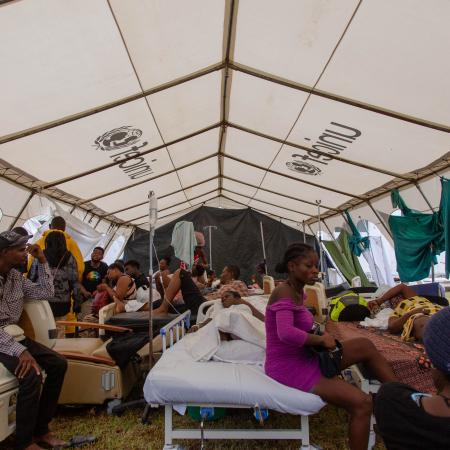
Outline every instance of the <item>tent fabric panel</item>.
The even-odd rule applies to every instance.
[[[401,0],[394,2],[387,0],[362,2],[357,14],[318,85],[319,89],[336,93],[343,96],[419,118],[444,124],[450,124],[450,115],[448,107],[450,100],[449,78],[450,70],[450,61],[442,56],[448,53],[448,44],[450,37],[448,22],[450,15],[450,3],[444,0],[434,0],[427,2],[416,0]]]
[[[182,187],[177,177],[176,173],[170,173],[159,178],[124,190],[95,200],[95,204],[106,211],[116,211],[146,200],[148,196],[149,191],[153,190],[158,196],[166,195],[181,189]]]
[[[257,189],[238,182],[226,179],[224,179],[222,184],[223,188],[227,190],[228,191],[232,191],[243,196],[247,196],[252,197],[257,193]]]
[[[136,154],[161,145],[162,141],[152,117],[144,100],[140,99],[112,109],[7,143],[0,146],[0,157],[15,166],[39,179],[48,183],[67,177],[85,172],[111,163],[118,162],[127,157],[136,156],[136,159],[126,163],[120,163],[127,167],[142,160]],[[150,153],[142,158],[149,164],[154,158],[154,154]],[[121,171],[116,167],[107,170]],[[43,161],[49,162],[43,165]]]
[[[214,179],[209,181],[201,183],[189,188],[184,191],[186,196],[188,199],[192,199],[204,194],[213,190],[217,190],[219,188],[219,184],[218,179]]]
[[[280,143],[238,130],[232,127],[228,127],[226,133],[225,154],[233,156],[243,160],[253,159],[258,166],[268,167],[276,155],[281,146]]]
[[[245,205],[239,204],[232,200],[230,200],[221,196],[212,199],[205,202],[204,205],[206,206],[215,207],[221,209],[245,209],[248,207]]]
[[[281,175],[271,173],[267,173],[261,187],[275,191],[284,194],[300,198],[307,201],[314,202],[321,199],[323,204],[334,208],[350,200],[351,198],[347,196],[320,188],[308,186],[308,185],[292,179],[286,178]],[[315,179],[310,181],[316,182]]]
[[[192,162],[217,153],[219,142],[219,128],[216,128],[177,143],[168,147],[170,155],[175,167],[183,166]]]
[[[191,80],[187,82],[156,93],[147,98],[158,126],[166,143],[167,142],[173,140],[204,128],[220,121],[220,108],[221,72],[219,71]]]
[[[283,205],[280,205],[280,207],[268,204],[255,199],[253,199],[248,202],[248,206],[253,207],[256,209],[267,212],[271,214],[280,218],[286,218],[294,221],[298,220],[300,222],[304,220],[307,220],[311,217],[301,214],[283,208]]]
[[[282,195],[269,192],[261,190],[258,190],[255,196],[255,199],[272,203],[278,205],[281,207],[287,208],[307,214],[312,215],[317,215],[317,207],[309,204],[288,198]]]
[[[265,171],[258,168],[252,167],[229,158],[225,157],[223,161],[223,173],[227,176],[238,179],[242,178],[242,180],[249,183],[253,185],[259,185],[262,181],[265,175]]]
[[[248,75],[238,72],[233,71],[231,88],[230,101],[229,121],[254,130],[279,138],[285,138],[296,119],[300,110],[307,98],[306,93]]]
[[[326,162],[327,156],[321,156],[313,150],[324,152],[333,156],[338,156],[359,163],[401,174],[416,170],[433,162],[444,154],[450,146],[450,134],[420,126],[404,121],[328,99],[312,96],[288,138],[289,142],[306,146],[312,150],[308,153],[304,151],[296,151],[304,155],[309,154],[308,162],[322,168],[322,164],[313,162],[315,160]]]
[[[107,194],[108,190],[124,188],[141,180],[173,170],[173,165],[169,157],[166,149],[160,149],[144,157],[137,157],[120,164],[98,172],[87,175],[80,178],[60,184],[59,188],[72,195],[86,199],[92,198],[98,195]]]
[[[278,155],[271,168],[276,171],[282,173],[286,173],[297,178],[316,183],[322,186],[353,194],[360,195],[392,180],[391,176],[350,165],[337,160],[333,160],[310,163],[302,159],[306,152],[299,151],[289,146],[284,146]],[[325,203],[326,197],[319,198]]]
[[[0,189],[3,194],[0,203],[0,208],[2,212],[2,217],[0,221],[0,231],[6,231],[15,221],[20,211],[27,201],[30,195],[30,192],[8,182],[3,179],[0,179]]]
[[[107,2],[95,0],[81,0],[74,2],[67,0],[49,0],[45,2],[15,2],[3,7],[0,16],[0,28],[3,42],[8,43],[0,48],[0,60],[7,61],[0,72],[0,92],[1,96],[0,115],[3,119],[0,125],[0,136],[26,129],[101,105],[134,94],[140,90],[116,26],[111,17]]]
[[[178,175],[183,186],[189,186],[200,183],[202,180],[218,175],[218,169],[217,158],[213,157],[185,168],[178,171]]]
[[[153,0],[135,0],[124,2],[120,0],[112,0],[111,6],[125,40],[138,75],[144,89],[151,88],[168,82],[219,62],[221,58],[224,20],[224,1],[197,0],[188,2],[178,0],[169,2]]]
[[[240,2],[237,19],[236,44],[234,55],[235,61],[290,80],[310,86],[314,85],[348,22],[357,4],[356,0],[336,1],[312,0],[300,1],[293,0],[278,2],[255,0]]]

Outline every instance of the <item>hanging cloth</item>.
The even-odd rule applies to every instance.
[[[429,276],[431,264],[437,264],[437,258],[435,257],[445,249],[443,230],[440,220],[440,215],[438,212],[426,213],[421,213],[411,209],[407,206],[397,190],[392,190],[391,195],[392,205],[401,209],[403,216],[394,216],[392,214],[389,218],[389,226],[393,236],[395,253],[397,262],[397,268],[400,278],[403,282],[409,282],[421,280]]]
[[[194,227],[192,222],[184,221],[180,221],[175,224],[172,234],[172,239],[171,244],[174,249],[175,256],[189,266],[189,268],[192,268],[194,259],[194,251],[197,244],[196,237],[194,231]]]
[[[352,253],[357,256],[360,256],[364,251],[369,249],[370,243],[369,237],[362,237],[359,231],[353,221],[348,211],[344,211],[345,215],[346,215],[351,232],[348,237],[349,242],[349,246]]]
[[[323,241],[324,244],[327,250],[330,254],[337,267],[349,283],[354,277],[359,276],[361,279],[362,286],[370,286],[370,283],[362,269],[357,256],[351,251],[349,241],[349,235],[346,230],[342,230],[337,239],[337,243],[333,241]]]
[[[445,178],[441,178],[441,197],[439,211],[439,221],[443,229],[444,236],[443,237],[443,242],[446,253],[445,256],[445,272],[446,278],[449,278],[450,268],[450,180]]]

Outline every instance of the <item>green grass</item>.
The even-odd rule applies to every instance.
[[[81,447],[84,449],[125,450],[152,449],[162,449],[164,444],[164,408],[151,410],[151,425],[143,425],[140,420],[141,410],[128,411],[120,417],[107,415],[104,409],[96,408],[60,408],[56,417],[52,423],[52,429],[60,438],[67,439],[74,435],[94,435],[99,439],[95,445]],[[320,413],[310,417],[310,436],[311,442],[321,445],[325,450],[346,450],[347,416],[345,412],[327,405]],[[215,441],[206,442],[206,449],[237,449],[241,450],[254,449],[299,449],[298,441]],[[206,427],[231,428],[259,428],[258,424],[253,417],[250,410],[227,410],[227,416],[219,421],[207,423]],[[265,426],[276,428],[296,428],[299,424],[299,417],[280,414],[271,411]],[[174,426],[197,428],[199,424],[187,416],[179,416],[175,412],[174,417]],[[174,441],[181,444],[187,449],[199,449],[199,441]],[[11,449],[13,445],[13,438],[9,438],[0,445],[0,450]],[[375,449],[380,450],[384,449],[383,444],[378,444]]]

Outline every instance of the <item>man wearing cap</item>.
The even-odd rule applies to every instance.
[[[19,385],[16,409],[16,445],[18,449],[40,450],[39,442],[53,447],[64,445],[65,442],[55,438],[49,431],[48,425],[54,414],[68,364],[64,358],[50,349],[28,338],[17,342],[8,332],[8,325],[17,324],[23,311],[24,299],[45,299],[54,296],[53,279],[43,251],[38,245],[26,245],[30,236],[24,236],[12,231],[0,233],[0,361],[9,371],[17,376]],[[27,253],[38,260],[38,282],[34,283],[27,279],[15,268],[26,262]],[[43,387],[41,368],[45,371],[46,377]]]

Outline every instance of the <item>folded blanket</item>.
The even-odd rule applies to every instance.
[[[370,327],[377,328],[383,330],[387,330],[389,318],[394,312],[391,308],[385,308],[378,312],[374,318],[365,318],[365,320],[360,322],[360,325],[364,327]]]
[[[185,336],[184,340],[186,349],[195,361],[207,361],[211,359],[219,352],[218,357],[221,361],[235,362],[244,360],[248,363],[260,364],[262,355],[261,348],[264,351],[266,343],[264,323],[254,317],[251,312],[250,308],[244,305],[237,305],[216,312],[211,322],[196,332]],[[236,340],[238,344],[230,344],[230,341],[224,345],[224,349],[220,351],[222,344],[219,331],[231,334]],[[254,346],[254,359],[252,359],[252,355],[251,346]],[[247,344],[238,343],[239,340],[243,341]],[[232,360],[226,355],[232,355]]]

